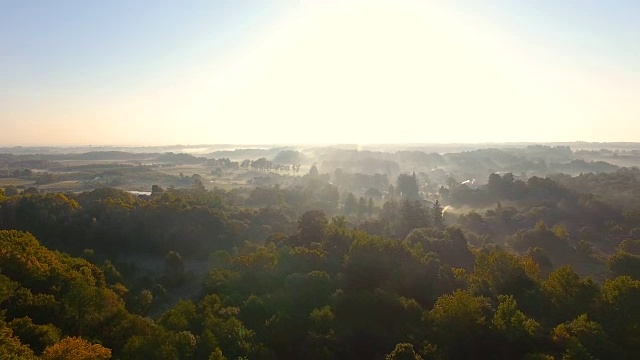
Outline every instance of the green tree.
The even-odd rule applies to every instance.
[[[554,343],[566,350],[562,358],[575,359],[593,359],[620,358],[620,353],[615,347],[603,329],[601,325],[594,321],[589,320],[587,314],[582,314],[575,319],[561,324],[554,328],[551,335]]]
[[[521,258],[504,250],[496,249],[486,253],[477,253],[474,271],[471,277],[471,288],[473,292],[488,297],[495,298],[499,295],[513,295],[525,312],[537,315],[535,311],[540,312],[539,305],[541,300],[539,286],[536,280],[536,277],[539,270],[536,264],[526,258]]]
[[[343,208],[343,212],[345,215],[349,215],[357,211],[358,207],[358,203],[353,193],[349,193],[345,201]]]
[[[440,204],[439,200],[436,200],[433,206],[432,212],[433,216],[433,224],[436,228],[441,229],[445,228],[444,227],[444,218],[443,209],[441,205]]]
[[[407,199],[403,201],[400,210],[400,217],[397,229],[397,236],[404,238],[412,230],[416,228],[425,228],[430,226],[430,219],[431,217],[429,211],[423,207],[422,203],[418,201],[412,202]]]
[[[90,286],[83,282],[78,281],[71,284],[70,289],[64,296],[63,301],[65,312],[74,325],[75,332],[80,335],[93,334],[99,331],[100,325],[107,319],[123,308],[123,302],[111,289]]]
[[[55,344],[61,340],[61,330],[51,324],[43,325],[34,324],[29,316],[21,318],[13,319],[9,324],[16,336],[20,338],[21,342],[29,345],[29,347],[37,353],[42,353],[46,347]]]
[[[396,193],[398,193],[404,199],[408,200],[412,202],[422,200],[419,194],[419,190],[415,174],[414,172],[412,175],[400,174],[397,179]]]
[[[158,323],[168,330],[179,332],[180,331],[194,331],[197,326],[197,311],[196,306],[191,300],[181,300],[162,315],[158,321]]]
[[[569,266],[563,266],[553,271],[549,276],[547,280],[542,283],[542,287],[545,297],[550,303],[550,309],[549,313],[556,323],[563,322],[576,317],[581,314],[590,313],[593,309],[600,291],[599,286],[589,278],[584,279],[580,279],[579,275]]]
[[[337,187],[331,184],[327,183],[322,186],[322,187],[318,192],[318,199],[328,204],[329,208],[333,210],[338,206],[339,200],[339,192]]]
[[[626,275],[630,276],[635,279],[640,279],[640,240],[636,240],[626,239],[617,248],[615,253],[608,259],[607,263],[611,271],[617,276]]]
[[[640,324],[640,307],[638,307],[638,299],[640,299],[640,280],[635,280],[628,276],[620,276],[612,280],[606,280],[602,288],[601,294],[601,306],[602,318],[601,322],[605,329],[607,334],[619,344],[627,353],[632,354],[640,352],[640,336],[638,330],[638,324]]]
[[[618,250],[616,253],[609,258],[607,263],[610,269],[616,276],[627,275],[632,277],[635,279],[640,279],[640,255],[633,254],[623,251]]]
[[[184,281],[186,276],[185,272],[185,268],[184,261],[180,255],[175,251],[170,251],[165,257],[164,280],[166,285],[170,287],[177,287],[181,285]]]
[[[452,294],[440,296],[429,313],[429,320],[433,323],[437,345],[451,358],[459,359],[466,358],[482,358],[488,355],[486,347],[488,330],[487,318],[490,308],[488,300],[482,297],[475,296],[468,291],[456,290]]]
[[[313,243],[319,243],[323,241],[327,229],[328,221],[323,211],[317,210],[311,210],[304,213],[300,218],[298,222],[298,227],[301,244],[307,245]]]
[[[334,328],[336,335],[345,346],[340,353],[346,358],[371,359],[382,358],[397,344],[407,340],[408,333],[420,338],[424,328],[424,324],[421,318],[424,310],[416,301],[400,297],[392,291],[379,289],[363,289],[359,290],[351,289],[335,293],[333,298]]]
[[[510,295],[498,295],[499,304],[493,318],[492,323],[499,336],[499,343],[504,344],[502,348],[504,352],[500,356],[504,358],[520,358],[530,351],[534,351],[536,343],[535,340],[541,328],[539,324],[533,319],[527,317],[523,312],[518,309],[516,300]]]
[[[365,197],[360,197],[358,204],[358,212],[357,210],[358,217],[362,217],[366,214],[367,208],[367,204],[365,199],[363,198]]]
[[[0,358],[10,360],[21,360],[25,359],[32,360],[38,359],[30,348],[26,345],[22,344],[20,340],[12,331],[10,327],[8,327],[2,316],[0,319]],[[5,315],[1,311],[0,315]]]
[[[141,334],[133,336],[129,338],[126,345],[123,350],[123,358],[140,360],[149,359],[168,359],[175,360],[192,358],[195,352],[197,343],[195,336],[187,331],[177,332],[173,332],[165,330],[160,327],[155,327],[150,334]]]

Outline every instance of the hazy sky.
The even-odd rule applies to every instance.
[[[0,0],[0,145],[133,145],[243,143],[387,143],[522,141],[640,141],[640,1],[550,0],[512,1],[463,0],[421,1],[238,1],[94,1]]]

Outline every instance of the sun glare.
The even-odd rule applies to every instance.
[[[225,68],[226,80],[217,84],[229,85],[229,91],[217,93],[212,110],[214,119],[252,124],[254,131],[244,135],[247,140],[258,141],[266,135],[275,141],[293,141],[290,132],[300,130],[297,140],[305,142],[338,142],[459,141],[498,140],[499,133],[513,129],[522,130],[523,124],[536,122],[538,131],[519,133],[521,137],[537,138],[549,133],[543,126],[558,125],[558,119],[570,119],[583,114],[576,103],[584,92],[571,83],[576,73],[545,64],[547,54],[525,51],[515,40],[501,34],[498,29],[458,14],[443,6],[418,2],[330,2],[326,4],[310,4],[268,33],[259,37],[258,46],[244,53],[244,58]],[[576,91],[567,96],[568,88]]]
[[[101,133],[103,141],[123,143],[375,143],[504,141],[507,133],[510,141],[551,141],[578,140],[600,140],[608,117],[637,129],[635,121],[640,114],[635,103],[639,93],[637,77],[631,80],[612,70],[585,71],[579,62],[549,46],[533,46],[495,22],[466,13],[446,2],[408,1],[309,1],[289,13],[285,18],[255,30],[245,43],[177,64],[147,81],[124,88],[115,88],[111,94],[84,99],[80,93],[73,105],[49,99],[37,108],[24,106],[15,114],[5,110],[13,118],[18,136],[27,129],[18,122],[45,117],[47,125],[39,128],[40,135],[28,130],[31,138],[47,143],[47,127],[58,130],[62,142],[86,143]],[[97,132],[93,135],[78,131],[90,119]],[[142,131],[149,135],[142,138],[135,135]]]

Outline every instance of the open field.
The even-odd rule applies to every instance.
[[[69,181],[64,181],[48,184],[40,185],[38,188],[41,190],[49,192],[64,192],[73,191],[71,192],[86,190],[87,188],[82,181],[67,180]]]
[[[185,176],[191,176],[195,174],[198,174],[204,177],[209,174],[215,167],[208,166],[202,165],[176,165],[174,166],[169,166],[165,167],[159,166],[153,166],[154,170],[169,175],[175,176],[179,176],[181,173]]]
[[[26,186],[30,185],[34,183],[32,180],[28,180],[16,178],[0,178],[0,187],[13,186]]]

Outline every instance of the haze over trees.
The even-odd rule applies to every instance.
[[[640,2],[477,1],[359,0],[323,1],[0,1],[0,359],[203,359],[207,360],[282,359],[526,359],[640,359],[640,142],[640,60]]]
[[[539,165],[526,169],[528,158],[571,159],[583,153],[566,148],[532,146],[528,148],[479,150],[454,154],[378,153],[330,150],[342,160],[375,157],[399,164],[389,172],[354,172],[350,167],[336,168],[304,151],[252,151],[254,159],[201,157],[186,154],[130,155],[138,164],[128,164],[125,153],[50,155],[3,154],[11,170],[2,176],[7,183],[0,192],[0,337],[0,354],[5,357],[54,359],[63,358],[181,359],[240,358],[496,358],[633,358],[640,350],[637,335],[640,288],[640,204],[634,195],[640,176],[636,167],[614,167],[611,172],[541,175]],[[121,178],[120,190],[99,182],[72,183],[82,191],[60,192],[38,181],[40,174],[62,167],[64,176],[108,177]],[[490,155],[484,164],[512,161],[523,162],[525,175],[480,168],[476,159]],[[110,164],[91,163],[96,159],[116,156],[122,159]],[[615,154],[597,150],[587,153],[597,159]],[[24,167],[37,164],[48,157],[47,170]],[[486,172],[487,176],[466,180],[471,172]],[[82,165],[72,163],[77,156],[92,159]],[[301,161],[283,170],[281,161]],[[627,149],[625,155],[630,162],[636,155]],[[223,175],[210,174],[218,168]]]

